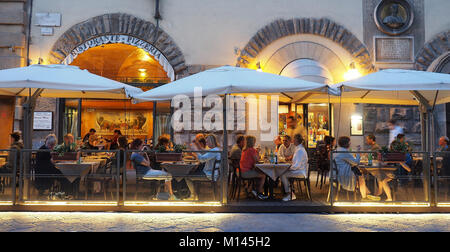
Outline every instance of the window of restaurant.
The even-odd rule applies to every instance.
[[[330,134],[331,126],[329,122],[329,109],[331,109],[331,105],[325,104],[280,104],[279,109],[279,134],[284,135],[288,134],[288,132],[290,117],[295,119],[297,123],[297,127],[303,127],[305,132],[304,132],[306,139],[308,148],[316,148],[318,141],[323,141],[325,136],[329,136]],[[306,119],[304,115],[308,115]]]

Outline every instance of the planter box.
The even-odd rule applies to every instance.
[[[156,158],[156,162],[173,161],[182,161],[182,153],[155,153]]]
[[[76,152],[66,152],[68,153],[64,153],[61,157],[58,153],[52,153],[52,159],[56,161],[76,161],[78,158],[78,153]]]
[[[387,153],[384,153],[382,156],[382,161],[389,161],[402,162],[406,160],[406,155],[405,153],[397,152],[391,152]]]

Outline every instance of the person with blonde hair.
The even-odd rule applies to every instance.
[[[258,151],[254,148],[256,141],[255,137],[250,135],[245,137],[246,144],[241,156],[240,165],[241,177],[247,179],[254,179],[256,182],[256,188],[252,190],[252,194],[257,198],[263,200],[268,199],[263,193],[264,184],[266,177],[263,173],[257,170],[255,166],[259,158]]]

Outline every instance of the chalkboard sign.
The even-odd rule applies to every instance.
[[[34,112],[33,126],[33,130],[42,130],[51,131],[53,128],[53,112]]]

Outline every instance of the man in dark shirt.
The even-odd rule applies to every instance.
[[[68,179],[63,175],[59,169],[57,169],[52,161],[51,151],[55,147],[56,143],[56,136],[53,134],[51,134],[46,137],[45,144],[39,148],[39,150],[36,155],[36,162],[35,171],[36,177],[35,184],[38,190],[40,195],[44,195],[43,194],[45,190],[49,190],[56,180],[61,184],[62,189],[66,194],[68,196],[72,194],[72,185]]]

